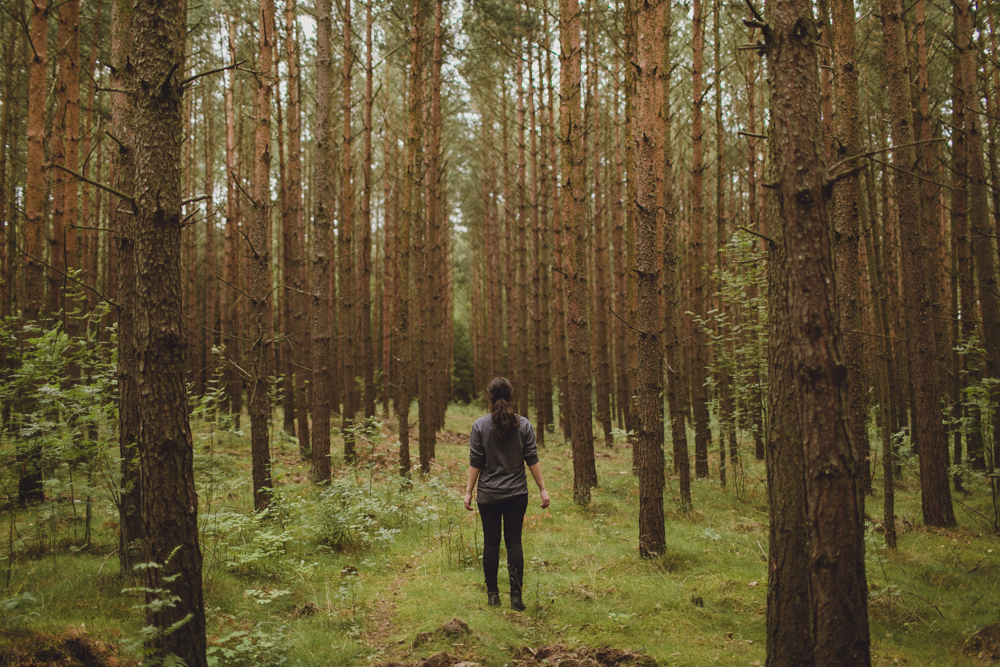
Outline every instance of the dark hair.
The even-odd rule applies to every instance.
[[[518,422],[517,417],[513,410],[513,391],[511,383],[505,378],[497,377],[490,382],[487,389],[489,398],[491,402],[492,422],[500,438],[503,438],[517,427]]]

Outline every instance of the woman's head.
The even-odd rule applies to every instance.
[[[492,421],[500,437],[504,437],[517,427],[517,417],[513,410],[513,391],[511,383],[505,378],[497,377],[490,382],[487,389],[489,398],[491,403]]]

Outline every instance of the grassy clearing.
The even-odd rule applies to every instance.
[[[210,644],[220,665],[278,664],[331,665],[417,659],[441,650],[495,667],[512,663],[510,648],[561,643],[645,650],[662,665],[753,665],[764,661],[767,523],[763,465],[748,460],[739,494],[711,479],[693,483],[694,512],[684,515],[675,508],[676,482],[666,490],[668,552],[652,562],[637,557],[637,480],[631,473],[631,447],[618,442],[612,450],[597,444],[599,483],[589,507],[572,506],[570,446],[553,433],[540,453],[553,504],[543,512],[533,489],[525,530],[527,613],[488,608],[478,558],[482,546],[477,516],[462,509],[467,432],[479,410],[453,406],[437,451],[437,464],[428,478],[415,477],[411,488],[402,489],[395,473],[395,436],[386,429],[374,432],[363,444],[364,463],[350,470],[335,456],[336,482],[326,491],[308,484],[308,464],[298,461],[296,444],[278,433],[275,438],[276,509],[266,518],[251,514],[248,438],[197,425],[196,451]],[[897,500],[901,531],[899,552],[885,554],[878,532],[869,533],[870,618],[875,664],[980,665],[962,654],[963,642],[979,627],[996,621],[1000,592],[1000,544],[974,512],[988,513],[989,495],[971,479],[957,509],[962,527],[947,532],[920,527],[915,471],[909,468]],[[3,516],[2,607],[0,646],[84,625],[92,636],[113,644],[136,636],[142,624],[139,595],[123,593],[117,565],[114,508],[102,486],[93,483],[92,541],[84,545],[81,495],[69,495],[66,468],[57,471],[46,505]],[[455,616],[470,624],[473,634],[454,640],[434,631]],[[882,516],[877,484],[876,496],[868,499],[869,515]]]

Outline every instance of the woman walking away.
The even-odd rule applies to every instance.
[[[497,377],[488,384],[488,393],[493,413],[482,417],[474,423],[471,431],[468,476],[464,505],[471,512],[472,493],[478,479],[477,502],[482,522],[484,541],[483,566],[490,607],[500,605],[497,576],[502,525],[507,553],[511,606],[518,610],[526,609],[522,599],[524,560],[521,539],[523,522],[528,502],[528,489],[524,467],[528,466],[540,492],[542,509],[547,508],[550,502],[545,486],[536,450],[535,432],[527,419],[513,413],[513,387],[506,378]]]

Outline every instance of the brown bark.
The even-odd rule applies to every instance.
[[[210,381],[214,380],[215,361],[213,352],[218,340],[216,332],[220,331],[218,320],[219,307],[218,300],[219,289],[216,238],[215,207],[213,198],[215,178],[214,114],[211,107],[212,91],[207,85],[202,98],[202,107],[205,111],[203,124],[204,138],[203,142],[204,154],[204,193],[210,195],[205,202],[205,235],[202,290],[205,309],[204,326],[205,326],[204,347],[202,351],[202,365]]]
[[[329,343],[331,334],[328,304],[332,296],[330,289],[330,260],[333,193],[330,186],[329,173],[333,166],[331,120],[331,0],[317,0],[316,5],[317,30],[316,65],[316,99],[314,172],[313,185],[315,199],[312,286],[312,314],[313,414],[312,478],[315,483],[324,484],[330,480],[330,395],[329,391],[330,369]]]
[[[45,224],[45,200],[47,195],[44,168],[45,102],[47,79],[48,0],[32,0],[29,42],[32,56],[29,65],[27,125],[27,155],[25,201],[25,290],[23,314],[26,322],[40,322],[52,314],[51,305],[44,302],[43,235]],[[41,447],[32,445],[19,457],[20,469],[17,500],[22,504],[44,500],[41,464]]]
[[[780,329],[771,342],[772,425],[769,464],[772,534],[769,575],[768,664],[869,665],[870,661],[864,547],[860,529],[864,514],[859,502],[856,459],[845,414],[847,406],[844,354],[834,283],[834,263],[824,164],[819,152],[821,128],[815,106],[818,89],[815,31],[810,2],[802,0],[772,0],[767,6],[766,50],[772,95],[771,128],[776,187],[773,193],[781,250],[772,265],[773,306],[779,310]],[[795,619],[775,614],[786,604],[785,612],[805,613],[809,635],[801,637]],[[789,526],[806,529],[796,537],[782,532]],[[794,544],[800,551],[793,555],[784,550]],[[807,610],[796,609],[803,599],[809,601]],[[790,555],[789,568],[785,571],[783,560]],[[799,600],[790,600],[785,593],[797,594]],[[782,628],[796,631],[782,637]],[[805,587],[805,597],[795,587]],[[781,421],[775,411],[784,411]]]
[[[285,222],[287,232],[285,238],[285,264],[286,303],[290,303],[293,308],[286,321],[286,335],[291,335],[290,346],[296,396],[295,406],[300,459],[308,459],[311,451],[306,382],[310,359],[309,309],[308,280],[304,246],[304,219],[302,203],[302,162],[300,73],[295,0],[287,0],[285,7],[288,106],[287,117],[288,141],[286,190],[288,218]]]
[[[713,0],[713,30],[714,88],[716,140],[716,184],[715,191],[716,235],[716,267],[720,275],[725,267],[723,250],[727,240],[725,225],[724,203],[725,187],[725,138],[722,117],[722,106],[721,81],[723,76],[720,64],[721,47],[720,30],[720,8],[721,0]],[[731,464],[735,466],[738,462],[733,385],[729,372],[717,373],[719,399],[718,403],[720,475],[720,483],[724,488],[726,484],[726,448],[729,448]],[[731,318],[731,307],[719,297],[719,309],[725,317]],[[721,344],[729,347],[731,354],[732,342],[723,338]]]
[[[27,121],[27,164],[25,198],[25,286],[24,315],[27,322],[36,321],[43,317],[47,309],[43,302],[45,284],[44,279],[42,238],[44,225],[46,186],[43,164],[45,160],[44,136],[45,130],[45,101],[47,81],[48,0],[31,0],[30,33],[30,52]]]
[[[547,403],[546,350],[548,343],[546,310],[551,296],[547,291],[547,236],[541,229],[546,213],[543,193],[548,185],[548,167],[539,161],[538,126],[544,124],[544,112],[540,90],[537,107],[535,101],[534,67],[528,67],[528,107],[530,114],[530,148],[532,168],[531,187],[531,219],[533,254],[532,277],[532,307],[533,311],[532,344],[533,387],[536,410],[536,438],[538,446],[544,446],[546,425],[550,420]],[[532,62],[532,46],[529,38],[528,63]],[[542,73],[542,60],[539,52],[537,68]],[[543,266],[546,270],[543,275]]]
[[[356,292],[354,268],[357,259],[353,246],[354,218],[354,172],[352,142],[352,95],[351,90],[353,62],[352,0],[343,0],[341,16],[343,23],[342,97],[343,105],[343,132],[341,180],[342,191],[339,230],[340,260],[338,264],[340,271],[340,344],[343,357],[343,395],[342,432],[344,444],[344,460],[352,463],[355,459],[353,426],[355,414],[359,405],[356,376],[356,339],[355,304]]]
[[[681,364],[682,347],[679,335],[680,309],[677,246],[680,233],[674,182],[671,105],[671,75],[673,60],[670,45],[673,32],[673,11],[667,2],[664,6],[662,84],[661,129],[663,136],[663,165],[662,178],[663,208],[665,213],[662,256],[664,319],[664,361],[666,365],[668,410],[670,415],[672,452],[678,480],[681,510],[686,512],[692,508],[690,481],[690,463],[686,429],[686,404],[684,398],[685,381]]]
[[[920,468],[922,510],[925,524],[935,526],[950,526],[955,524],[948,479],[947,440],[941,417],[937,371],[934,364],[935,356],[934,332],[919,227],[908,224],[900,224],[903,272],[902,293],[904,303],[910,368],[915,397],[914,432],[920,435]],[[918,220],[917,191],[912,172],[915,165],[910,107],[901,6],[899,0],[880,0],[886,57],[886,63],[893,143],[898,147],[893,150],[893,164],[898,168],[895,175],[900,221]]]
[[[587,231],[583,214],[585,191],[582,154],[583,133],[580,121],[581,72],[580,11],[577,0],[560,0],[561,86],[560,141],[562,148],[562,165],[563,183],[561,206],[568,230],[563,268],[565,273],[569,354],[568,359],[569,401],[574,474],[574,504],[587,505],[590,501],[590,490],[597,482],[593,443],[590,367],[591,358],[587,314]]]
[[[398,280],[396,276],[396,218],[392,215],[398,196],[398,188],[393,187],[390,175],[390,165],[394,163],[394,152],[388,125],[388,110],[386,110],[383,135],[383,160],[385,164],[382,177],[383,185],[383,274],[382,341],[382,367],[381,388],[384,417],[388,419],[391,390],[396,380],[394,359],[396,350],[392,324],[394,315],[398,310]]]
[[[17,41],[20,34],[18,21],[11,20],[9,26],[9,37],[6,44],[4,64],[5,77],[4,82],[3,110],[0,119],[0,224],[6,237],[0,241],[3,247],[2,268],[0,272],[3,288],[0,292],[0,317],[8,317],[12,311],[14,287],[13,283],[15,259],[14,240],[17,236],[16,227],[16,213],[12,214],[8,206],[8,186],[7,155],[13,121],[15,72],[14,67],[14,55],[18,47]],[[16,8],[18,18],[23,17],[24,11],[23,0]]]
[[[815,638],[812,632],[814,611],[812,605],[809,576],[809,531],[805,505],[804,450],[800,445],[801,427],[795,418],[796,389],[794,385],[795,371],[790,356],[784,352],[791,347],[790,314],[785,292],[789,272],[781,213],[776,194],[768,191],[765,202],[765,214],[768,224],[768,233],[773,240],[769,247],[768,292],[769,327],[768,370],[768,406],[769,426],[766,443],[766,464],[769,519],[767,607],[766,612],[766,643],[767,665],[777,667],[815,667]],[[773,181],[777,180],[774,139],[769,142],[768,178]]]
[[[565,438],[569,438],[570,418],[567,355],[566,294],[566,281],[564,269],[563,199],[566,181],[557,186],[555,171],[560,166],[558,148],[561,144],[561,136],[557,139],[557,125],[562,133],[562,101],[560,100],[560,116],[558,124],[555,113],[556,93],[554,83],[554,69],[551,58],[553,49],[546,49],[546,85],[548,92],[547,110],[550,121],[548,130],[549,160],[553,170],[552,244],[553,258],[552,280],[554,297],[552,319],[553,356],[554,354],[553,374],[559,378],[557,382],[560,414],[559,424]],[[548,36],[548,15],[546,11],[544,29]],[[562,84],[560,79],[560,93]]]
[[[99,241],[104,232],[99,232],[101,216],[101,199],[104,193],[98,188],[84,188],[84,194],[81,205],[80,225],[90,230],[82,240],[80,249],[82,278],[87,285],[94,289],[98,289]],[[97,98],[96,90],[92,90],[86,113],[80,153],[86,158],[81,168],[83,176],[88,176],[90,165],[92,133],[96,130],[93,119]],[[98,0],[95,6],[88,63],[88,76],[91,81],[96,81],[96,72],[98,45],[101,41],[101,25],[103,18],[103,0]],[[89,312],[95,308],[98,298],[96,293],[88,290],[84,307]],[[102,176],[103,160],[103,151],[98,149],[93,157],[98,177]],[[91,193],[94,200],[91,206]]]
[[[254,508],[260,512],[268,507],[273,486],[271,476],[269,431],[270,421],[270,372],[269,365],[273,325],[268,308],[271,297],[270,245],[271,179],[271,89],[274,81],[270,74],[273,68],[276,39],[274,0],[261,0],[259,12],[258,69],[262,74],[256,77],[254,177],[253,182],[253,212],[248,236],[251,275],[250,386],[251,449]]]
[[[361,234],[358,259],[358,291],[359,315],[360,361],[364,383],[363,407],[365,418],[372,418],[375,414],[374,357],[372,328],[371,297],[371,235],[372,149],[373,69],[372,12],[372,0],[367,0],[365,7],[366,16],[365,31],[366,60],[365,65],[365,85],[363,119],[363,164],[362,171],[363,185],[361,205]]]
[[[662,184],[663,163],[657,164],[657,144],[663,139],[658,126],[657,90],[663,64],[663,4],[657,0],[640,0],[637,4],[636,89],[631,147],[635,169],[636,245],[639,317],[638,349],[639,355],[638,396],[639,496],[639,552],[644,556],[663,554],[666,548],[663,507],[664,468],[663,461],[663,406],[659,295],[660,269],[657,234],[658,222],[663,207],[659,206],[658,186]]]
[[[409,413],[411,397],[412,345],[409,322],[411,313],[410,302],[410,272],[411,234],[415,236],[414,219],[420,217],[415,211],[415,187],[418,170],[420,143],[419,129],[422,116],[422,23],[421,0],[412,0],[412,9],[410,29],[410,54],[408,109],[404,180],[398,242],[399,272],[399,311],[396,318],[399,347],[399,362],[398,395],[396,402],[400,442],[399,467],[401,476],[410,475],[409,428]]]
[[[864,349],[860,281],[861,277],[859,216],[858,203],[861,197],[859,176],[855,173],[840,179],[833,186],[834,226],[836,237],[836,273],[841,327],[843,331],[847,372],[847,394],[851,440],[858,463],[860,501],[863,514],[864,496],[871,491],[870,447],[868,443],[867,390],[864,374]],[[862,152],[859,135],[860,123],[858,111],[858,66],[855,54],[854,0],[831,0],[834,25],[834,101],[836,105],[833,135],[837,163]],[[845,169],[857,169],[852,159],[840,166]],[[857,528],[863,531],[863,522]]]
[[[241,365],[242,333],[240,323],[237,291],[241,283],[239,240],[240,212],[240,201],[238,188],[235,94],[236,79],[234,71],[229,71],[229,85],[226,90],[225,97],[227,130],[226,138],[227,199],[224,235],[224,254],[223,279],[226,285],[222,290],[221,307],[222,312],[221,323],[227,357],[231,362]],[[230,368],[226,374],[229,404],[236,428],[239,428],[242,405],[243,382],[241,376]],[[231,63],[236,61],[236,28],[235,17],[229,20],[229,50]]]
[[[79,173],[80,113],[80,52],[79,43],[80,21],[80,0],[68,0],[58,6],[59,40],[57,97],[62,97],[62,103],[57,113],[64,150],[64,164],[74,171]],[[65,269],[79,269],[81,265],[79,255],[77,227],[79,223],[79,184],[77,179],[68,175],[60,193],[58,189],[53,192],[54,197],[62,197],[62,208],[64,216],[61,244],[63,251],[62,263]],[[79,336],[79,319],[66,317],[67,331],[72,336]],[[65,298],[60,300],[66,311],[81,308],[83,304]],[[59,282],[62,288],[73,284],[60,275]],[[74,366],[70,373],[79,375],[79,368]],[[79,291],[74,287],[73,292]]]
[[[610,339],[608,329],[610,280],[609,271],[605,194],[602,184],[602,141],[601,104],[597,58],[597,39],[592,37],[588,39],[591,51],[588,73],[592,113],[588,127],[591,136],[594,210],[593,221],[594,302],[591,310],[593,322],[596,418],[603,430],[605,447],[613,447],[611,401]]]
[[[689,257],[691,261],[691,311],[694,317],[703,321],[707,319],[706,295],[707,281],[705,273],[703,177],[704,160],[702,108],[704,99],[702,80],[704,40],[702,26],[703,16],[701,0],[693,0],[692,47],[692,126],[691,209],[691,234],[689,244]],[[709,476],[708,453],[711,437],[707,387],[708,342],[702,326],[695,324],[691,340],[692,350],[690,371],[691,395],[695,432],[695,474],[699,479]]]
[[[615,71],[612,78],[614,88],[613,95],[614,121],[614,168],[611,186],[611,214],[614,280],[615,284],[614,309],[619,316],[623,316],[626,311],[626,288],[624,203],[622,195],[622,181],[624,177],[621,118],[619,92],[620,59],[616,58],[614,62]],[[627,354],[629,331],[623,318],[615,317],[614,321],[615,375],[615,398],[619,417],[618,422],[619,428],[625,429],[626,423],[631,423],[631,404],[629,386]]]
[[[201,576],[202,557],[198,541],[197,511],[198,503],[193,474],[193,448],[183,371],[185,344],[181,319],[181,278],[180,274],[182,93],[178,72],[182,72],[186,8],[182,0],[151,0],[133,5],[131,57],[135,64],[135,84],[131,88],[135,123],[135,207],[136,327],[138,348],[139,454],[145,562],[161,565],[145,569],[147,589],[165,589],[174,599],[174,604],[148,607],[146,623],[167,632],[148,642],[161,654],[174,654],[191,667],[207,666],[204,605]],[[147,604],[159,596],[158,592],[147,592]]]
[[[442,300],[444,286],[441,273],[442,235],[442,218],[440,169],[441,139],[441,71],[443,55],[443,9],[441,0],[436,0],[434,7],[435,18],[432,60],[430,74],[431,83],[430,98],[430,130],[426,149],[426,194],[427,210],[425,250],[428,259],[427,270],[423,280],[415,281],[422,286],[424,306],[423,313],[423,368],[419,382],[420,396],[419,407],[419,451],[422,472],[428,473],[435,454],[438,392],[441,383],[438,368],[445,356],[439,338],[443,323],[442,311],[445,306]]]
[[[120,573],[123,578],[133,576],[133,566],[141,561],[143,550],[141,545],[143,527],[137,450],[140,434],[138,382],[139,367],[136,325],[136,270],[134,254],[136,239],[132,205],[114,197],[109,203],[109,225],[115,232],[117,261],[116,292],[118,329],[117,376],[119,395],[119,444],[121,483],[119,502],[119,557]],[[124,92],[114,92],[112,96],[111,134],[117,139],[111,157],[112,186],[119,192],[128,193],[135,191],[135,168],[132,131],[134,126],[131,98]],[[112,5],[112,60],[114,67],[111,84],[118,91],[124,91],[132,86],[133,68],[131,26],[132,13],[130,0],[115,0]]]
[[[529,365],[530,353],[528,331],[528,312],[529,308],[527,275],[528,259],[527,230],[527,153],[524,72],[525,60],[530,66],[530,59],[525,58],[522,38],[518,36],[516,75],[517,103],[517,141],[518,145],[517,168],[517,195],[516,281],[515,294],[516,304],[512,313],[516,315],[517,342],[515,350],[517,386],[520,397],[518,404],[520,413],[527,417],[529,413],[529,401],[531,384],[529,378]]]
[[[994,231],[990,223],[987,196],[986,167],[984,163],[984,149],[979,117],[983,112],[979,95],[976,46],[973,40],[973,26],[969,0],[957,0],[954,4],[958,38],[958,43],[966,108],[965,123],[968,157],[969,212],[970,242],[974,249],[974,260],[982,324],[982,339],[986,354],[985,376],[992,379],[1000,378],[1000,296],[997,291],[996,254],[994,247]],[[994,387],[991,392],[994,405],[1000,397],[1000,392]],[[994,415],[994,433],[1000,418]]]

